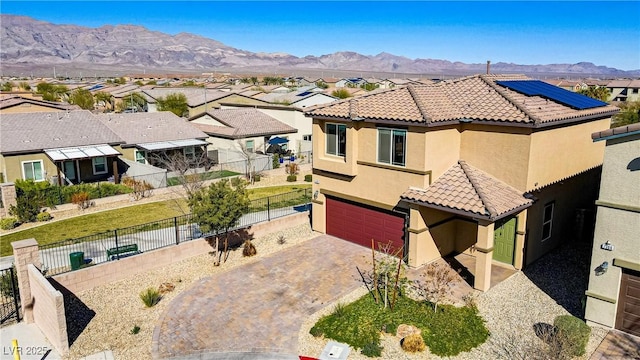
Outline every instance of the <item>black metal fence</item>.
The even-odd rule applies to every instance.
[[[47,277],[109,261],[113,261],[140,253],[178,244],[212,234],[205,234],[200,231],[199,226],[191,221],[191,214],[176,217],[101,233],[40,246],[40,254]],[[309,211],[311,189],[306,188],[290,192],[258,199],[251,201],[249,212],[241,218],[234,230],[244,228],[251,225],[296,213]]]
[[[18,322],[21,316],[20,309],[20,300],[17,277],[14,267],[3,269],[0,270],[0,325],[7,325],[14,322]]]

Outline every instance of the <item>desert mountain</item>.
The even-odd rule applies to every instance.
[[[71,25],[59,25],[36,20],[28,17],[11,15],[0,15],[1,28],[0,59],[3,74],[49,69],[55,65],[59,69],[84,69],[88,71],[100,70],[145,72],[174,71],[199,73],[216,70],[223,71],[291,71],[299,73],[306,71],[331,71],[372,72],[402,74],[463,74],[484,72],[487,64],[471,64],[430,59],[411,59],[386,53],[370,56],[349,52],[340,52],[319,56],[298,57],[284,53],[256,53],[235,48],[214,40],[188,33],[173,35],[152,31],[140,26],[130,25],[110,25],[94,28]],[[492,72],[501,73],[596,75],[603,76],[640,76],[640,71],[624,71],[587,62],[571,64],[524,65],[497,62],[491,65]]]

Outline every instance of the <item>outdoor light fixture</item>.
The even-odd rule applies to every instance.
[[[313,194],[313,196],[314,200],[318,198],[319,192],[317,189]]]
[[[605,261],[597,267],[595,269],[595,275],[598,276],[602,275],[607,272],[609,264],[607,261]]]

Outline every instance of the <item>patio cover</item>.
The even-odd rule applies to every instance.
[[[268,139],[268,144],[272,144],[278,145],[282,144],[290,142],[288,141],[290,140],[283,138],[279,137],[275,137],[269,140]]]
[[[53,161],[61,161],[85,159],[108,156],[120,155],[122,154],[109,145],[105,144],[98,145],[77,147],[62,148],[46,149],[44,150],[47,156]]]
[[[178,140],[158,142],[154,142],[148,143],[138,144],[137,147],[150,151],[163,150],[181,148],[191,146],[198,146],[205,145],[209,144],[205,141],[197,139],[190,139],[186,140]]]

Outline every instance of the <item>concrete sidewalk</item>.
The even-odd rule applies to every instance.
[[[1,328],[0,333],[0,341],[2,348],[0,351],[0,359],[13,359],[13,349],[12,340],[15,339],[18,341],[18,351],[21,360],[38,360],[42,359],[51,360],[57,360],[63,358],[54,348],[37,326],[36,324],[27,324],[23,322]]]

